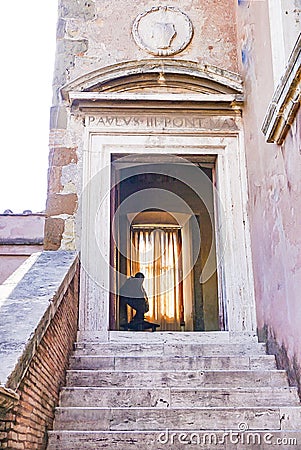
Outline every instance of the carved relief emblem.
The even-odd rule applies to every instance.
[[[154,55],[161,56],[166,56],[175,54],[180,52],[188,45],[192,38],[193,30],[192,23],[187,15],[177,8],[166,6],[158,6],[146,11],[138,16],[135,20],[132,31],[135,41],[139,47]]]

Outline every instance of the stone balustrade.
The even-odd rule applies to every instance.
[[[0,448],[26,449],[45,449],[47,444],[47,430],[52,428],[54,409],[58,402],[60,388],[64,382],[66,369],[77,331],[78,317],[78,257],[74,252],[54,251],[46,251],[31,256],[31,261],[27,260],[25,270],[21,265],[21,280],[17,272],[0,287],[0,404]]]

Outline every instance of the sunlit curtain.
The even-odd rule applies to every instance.
[[[132,228],[131,275],[139,271],[145,275],[144,288],[147,294],[149,301],[149,310],[145,319],[160,324],[160,330],[180,330],[180,325],[183,320],[183,286],[181,278],[182,271],[181,232],[179,229],[162,229],[152,228],[154,229]]]

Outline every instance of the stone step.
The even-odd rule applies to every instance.
[[[112,449],[118,447],[124,450],[136,448],[167,449],[182,449],[187,447],[178,439],[186,436],[201,439],[201,434],[220,440],[200,447],[210,449],[243,450],[246,446],[225,441],[226,430],[234,430],[237,443],[237,432],[240,428],[243,436],[254,430],[249,447],[253,450],[271,448],[271,441],[265,446],[265,438],[286,438],[297,430],[301,432],[301,408],[296,388],[289,388],[286,372],[276,369],[274,356],[266,355],[266,347],[251,336],[244,342],[240,336],[225,332],[212,334],[208,333],[131,333],[109,332],[109,342],[83,340],[77,343],[67,373],[67,386],[60,391],[60,407],[56,409],[54,431],[49,433],[48,450],[59,450]],[[223,441],[221,445],[214,444]],[[271,429],[275,434],[271,436]]]
[[[49,431],[49,437],[48,450],[85,450],[114,449],[119,447],[122,450],[144,449],[157,450],[182,450],[186,448],[201,448],[205,450],[271,450],[271,448],[296,449],[300,448],[301,438],[301,431],[290,431],[290,432],[275,430],[263,431],[255,430],[242,432],[238,432],[238,429],[234,429],[232,433],[228,431],[214,431],[210,430],[203,432],[199,430],[189,430],[177,429],[177,431],[159,430],[154,429],[150,431],[115,431],[111,432],[87,431]]]
[[[85,355],[70,358],[70,369],[103,370],[131,370],[135,369],[140,370],[163,370],[166,368],[173,370],[177,369],[182,370],[192,370],[247,369],[267,369],[276,369],[275,357],[271,355],[251,356],[214,356],[210,357],[204,356],[191,356],[187,357],[167,356],[159,358],[152,356],[112,356]]]
[[[216,408],[119,408],[74,407],[65,408],[57,407],[54,426],[56,430],[99,431],[127,431],[131,430],[135,431],[152,430],[173,430],[178,429],[180,424],[182,429],[189,430],[209,430],[207,429],[218,430],[237,429],[243,422],[250,430],[254,429],[263,430],[276,429],[280,430],[283,413],[282,409],[278,407],[261,408],[257,407],[231,408],[220,407]],[[289,409],[285,407],[285,412]]]
[[[158,408],[177,407],[202,407],[213,408],[221,406],[233,407],[254,406],[270,407],[277,406],[298,406],[300,403],[296,388],[272,388],[274,387],[263,388],[225,389],[202,388],[196,389],[172,388],[157,388],[153,389],[141,388],[110,388],[88,387],[78,387],[74,388],[63,388],[60,397],[60,407],[154,407]]]
[[[148,343],[189,343],[193,344],[196,343],[202,344],[206,343],[215,344],[229,343],[230,344],[241,343],[245,344],[250,343],[258,343],[258,338],[256,333],[242,332],[215,331],[205,332],[174,332],[170,331],[142,332],[120,331],[110,331],[108,334],[108,341],[111,342]],[[84,337],[84,333],[80,336]],[[102,340],[103,336],[101,336]]]
[[[257,356],[266,354],[266,347],[264,343],[234,344],[225,343],[219,344],[213,344],[207,343],[203,344],[179,343],[175,344],[169,343],[145,343],[141,344],[137,343],[129,343],[122,342],[118,343],[78,342],[75,345],[75,356],[89,355],[110,356],[129,356],[133,355],[146,356],[229,356],[234,355],[239,356],[252,355]]]
[[[253,386],[252,387],[266,386],[283,387],[288,386],[286,371],[272,370],[267,371],[259,370],[234,370],[236,371],[224,370],[215,371],[213,370],[199,371],[195,370],[189,371],[123,371],[83,370],[67,370],[67,387],[75,386],[116,387],[139,387],[143,388],[156,387],[189,387],[194,388],[203,387],[228,388]]]

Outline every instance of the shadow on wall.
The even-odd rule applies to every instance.
[[[273,332],[272,328],[266,325],[262,329],[258,331],[259,340],[266,342],[267,346],[267,350],[268,354],[275,355],[277,364],[277,368],[282,370],[286,370],[290,386],[296,386],[298,389],[298,393],[301,401],[301,359],[300,361],[295,353],[291,359],[288,355],[288,351],[284,344],[280,345],[277,339],[277,335]]]

